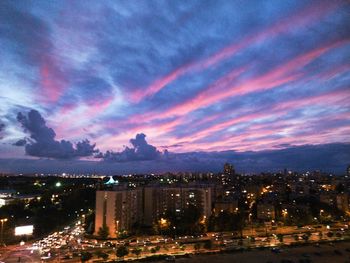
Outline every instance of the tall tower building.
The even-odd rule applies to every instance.
[[[125,189],[119,188],[119,189],[108,191],[96,191],[96,203],[95,226],[95,230],[94,234],[97,235],[100,228],[103,228],[104,226],[108,226],[109,232],[109,237],[113,238],[117,237],[119,232],[126,230],[126,231],[130,231],[135,223],[140,222],[143,216],[142,213],[142,189]]]
[[[152,223],[159,219],[166,214],[167,210],[177,214],[177,213],[181,214],[190,204],[200,208],[201,214],[207,218],[211,215],[212,208],[211,191],[211,187],[205,187],[199,186],[195,187],[144,187],[144,224],[148,225],[152,225]]]
[[[225,163],[224,166],[224,174],[232,176],[235,175],[235,170],[233,165],[229,163]]]

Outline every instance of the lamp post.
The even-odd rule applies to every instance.
[[[7,222],[8,219],[6,218],[2,218],[4,219],[0,219],[1,225],[1,245],[4,245],[3,238],[3,231],[4,223]]]

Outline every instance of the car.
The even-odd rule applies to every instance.
[[[271,249],[271,252],[278,253],[279,253],[282,251],[278,248],[275,247]]]
[[[70,255],[66,255],[62,258],[65,259],[73,259],[73,255],[68,254]]]
[[[165,260],[171,262],[175,262],[175,258],[176,260],[175,256],[169,256],[165,258]]]

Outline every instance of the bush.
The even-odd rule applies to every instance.
[[[116,251],[116,256],[120,258],[122,258],[129,254],[128,248],[127,247],[122,245],[123,246],[119,246]]]

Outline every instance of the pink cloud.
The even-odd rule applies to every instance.
[[[188,141],[191,147],[196,145],[196,141],[198,141],[235,125],[245,123],[251,123],[256,120],[269,118],[276,119],[284,115],[293,110],[307,106],[324,105],[335,105],[345,107],[350,107],[350,92],[346,90],[340,90],[338,91],[333,91],[329,92],[309,98],[293,100],[272,105],[268,112],[262,111],[252,113],[230,119],[213,125],[196,133],[193,133],[189,136],[177,138],[172,142],[175,144],[182,140]],[[216,143],[217,146],[224,145],[222,140],[218,139]],[[253,127],[258,128],[262,125],[265,128],[264,124],[253,124]],[[299,120],[301,124],[305,123],[305,120]],[[256,134],[258,130],[254,130],[251,134]],[[274,127],[270,124],[266,124],[272,129]],[[282,125],[283,123],[279,122],[274,125]],[[336,118],[346,118],[342,115]],[[265,136],[271,133],[266,132]],[[223,114],[230,114],[226,112]],[[290,121],[287,122],[291,125]],[[295,120],[291,121],[295,123]],[[249,134],[245,135],[249,137]]]
[[[275,24],[264,30],[244,38],[240,41],[229,46],[217,52],[205,59],[184,65],[176,69],[165,76],[156,80],[146,88],[139,89],[130,95],[131,100],[136,103],[141,101],[145,98],[153,95],[158,92],[172,82],[184,75],[192,71],[201,71],[221,62],[226,59],[233,56],[238,52],[254,44],[287,32],[298,27],[308,26],[330,13],[340,6],[340,2],[329,2],[331,1],[319,3],[316,7],[312,5],[305,9],[292,15],[281,21],[276,22]]]
[[[278,87],[300,79],[303,74],[299,72],[301,68],[309,64],[330,50],[348,43],[350,42],[349,40],[342,40],[317,48],[299,56],[259,76],[255,77],[239,82],[236,78],[243,74],[247,67],[242,67],[232,71],[218,80],[213,84],[209,86],[195,96],[160,113],[158,112],[149,112],[132,117],[133,119],[147,121],[158,119],[164,119],[176,116],[182,116],[198,109],[203,108],[218,102],[226,100],[231,97],[240,96],[255,92],[259,92],[273,89]],[[235,79],[236,85],[229,86]]]
[[[57,65],[54,58],[50,56],[46,56],[43,60],[40,69],[40,82],[42,93],[40,91],[40,100],[41,100],[47,103],[53,102],[57,102],[63,93],[67,85],[67,81]]]

